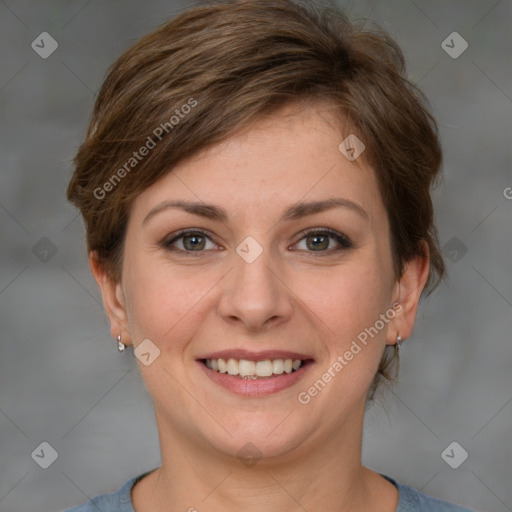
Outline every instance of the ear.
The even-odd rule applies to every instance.
[[[104,305],[110,324],[112,338],[116,339],[118,335],[121,335],[122,343],[126,345],[131,344],[131,339],[129,334],[123,289],[120,281],[115,281],[100,260],[95,250],[89,254],[89,263],[92,273],[101,292]]]
[[[394,293],[395,303],[398,302],[400,306],[395,307],[396,314],[388,330],[386,343],[390,345],[396,344],[397,335],[401,336],[402,340],[406,340],[411,334],[413,330],[421,294],[428,279],[430,266],[430,260],[428,244],[424,241],[422,243],[423,252],[418,255],[406,264],[402,275],[396,284]]]

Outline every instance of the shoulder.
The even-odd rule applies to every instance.
[[[445,500],[425,494],[407,485],[399,483],[388,476],[380,474],[393,483],[399,489],[399,502],[396,512],[475,512],[475,511]]]
[[[150,472],[145,472],[145,473],[129,479],[117,491],[101,494],[89,499],[86,503],[60,511],[63,512],[98,512],[99,510],[102,512],[135,512],[131,498],[131,490],[135,483]]]

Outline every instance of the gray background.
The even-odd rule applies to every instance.
[[[9,1],[0,2],[0,42],[1,176],[0,199],[1,242],[0,307],[0,512],[50,512],[74,505],[102,492],[116,490],[127,479],[161,464],[151,399],[141,380],[131,349],[119,355],[111,338],[97,289],[87,267],[82,220],[64,197],[71,170],[71,160],[83,136],[95,96],[109,64],[136,39],[192,3],[165,1]],[[440,240],[446,251],[450,279],[421,305],[415,332],[402,351],[401,380],[366,417],[363,461],[366,465],[426,492],[482,511],[501,512],[512,511],[512,271],[512,200],[506,198],[507,187],[512,187],[510,151],[512,101],[511,38],[512,6],[511,0],[405,1],[367,1],[339,1],[352,18],[368,16],[385,27],[404,49],[410,78],[424,89],[440,124],[445,154],[444,181],[435,194]],[[50,57],[44,60],[30,47],[33,40],[46,30],[60,45]],[[42,469],[30,455],[45,440],[58,452],[58,459],[47,469]],[[461,56],[453,60],[440,45],[455,30],[470,44]],[[461,466],[453,470],[440,455],[455,440],[470,454]]]

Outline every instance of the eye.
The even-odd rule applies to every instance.
[[[328,255],[338,251],[349,249],[353,247],[353,245],[349,238],[342,234],[326,228],[315,228],[303,234],[302,238],[294,245],[296,246],[305,241],[305,248],[298,248],[309,252],[325,253],[317,256]],[[184,230],[177,233],[170,239],[163,242],[162,245],[167,250],[176,252],[187,253],[194,256],[198,256],[206,250],[214,250],[216,245],[211,236],[201,229],[195,229],[193,230]],[[331,240],[338,244],[338,247],[332,247]]]
[[[331,254],[336,251],[345,250],[353,247],[353,245],[349,238],[342,234],[332,230],[323,228],[316,228],[305,233],[296,245],[300,244],[304,240],[306,246],[300,249],[310,252],[315,252]],[[331,240],[334,240],[338,245],[338,247],[331,247]]]
[[[165,248],[172,251],[183,252],[187,252],[189,253],[194,252],[198,253],[203,252],[204,249],[213,249],[214,247],[208,247],[207,244],[209,242],[215,246],[215,245],[211,238],[204,231],[197,229],[195,230],[181,231],[172,238],[163,242],[164,249]],[[174,245],[178,245],[178,248]]]

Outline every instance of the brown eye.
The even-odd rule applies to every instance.
[[[315,251],[329,248],[330,240],[330,236],[323,234],[315,234],[305,237],[307,241],[306,244],[308,248]]]
[[[208,242],[214,246],[215,245],[211,238],[201,231],[193,230],[182,231],[169,240],[164,242],[163,245],[168,250],[179,252],[187,252],[191,253],[194,252],[199,253],[204,252],[205,249],[211,249],[215,247],[207,246]]]
[[[322,229],[324,230],[315,230],[307,232],[299,241],[300,244],[304,240],[306,246],[300,249],[310,252],[326,253],[330,254],[336,251],[352,248],[353,246],[352,242],[346,236],[334,231]]]
[[[181,237],[183,241],[183,246],[188,250],[200,250],[204,249],[205,245],[205,237],[200,234],[194,234],[192,235],[186,235]]]

